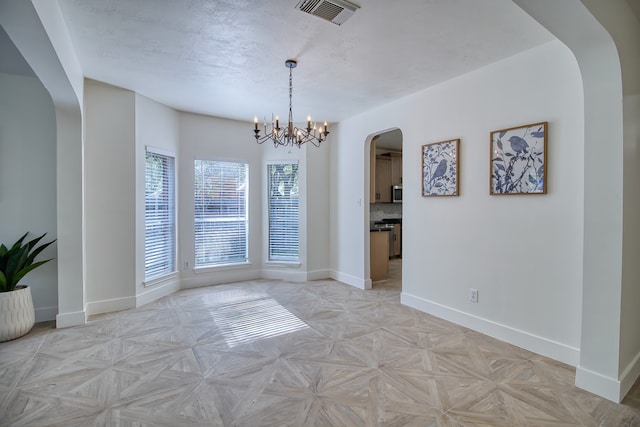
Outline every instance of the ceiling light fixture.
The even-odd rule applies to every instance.
[[[257,115],[254,119],[254,135],[258,144],[262,144],[267,141],[273,142],[275,147],[282,146],[296,146],[300,147],[308,141],[317,147],[326,139],[329,132],[326,121],[323,126],[318,126],[311,121],[311,116],[307,116],[307,121],[306,128],[298,128],[293,125],[292,104],[292,69],[297,66],[297,61],[293,59],[289,59],[285,61],[286,68],[289,68],[289,112],[288,125],[284,128],[280,127],[279,119],[276,115],[275,122],[272,115],[271,128],[268,132],[266,118],[264,122],[264,135],[260,137],[260,130]]]

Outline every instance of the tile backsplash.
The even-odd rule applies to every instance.
[[[370,205],[370,221],[380,221],[387,218],[402,218],[402,203],[374,203]]]

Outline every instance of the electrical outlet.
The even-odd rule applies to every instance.
[[[184,261],[184,266],[185,270],[187,268],[189,268],[189,261]]]
[[[478,303],[478,290],[476,289],[470,288],[469,293],[469,301],[476,303]]]

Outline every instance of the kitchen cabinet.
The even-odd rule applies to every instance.
[[[393,229],[393,236],[394,240],[393,245],[393,256],[401,256],[401,237],[402,239],[401,232],[401,225],[399,224],[394,224]]]
[[[376,156],[375,167],[375,179],[376,197],[375,202],[380,203],[391,203],[392,199],[391,186],[392,172],[391,167],[392,165],[390,157]]]
[[[387,153],[380,155],[375,155],[372,148],[371,158],[370,191],[370,203],[392,203],[392,192],[391,187],[394,185],[402,185],[402,153],[394,152]]]
[[[385,279],[389,273],[389,231],[379,230],[381,231],[370,231],[370,260],[371,280],[376,281]]]
[[[402,185],[402,153],[391,152],[389,155],[391,159],[391,185]]]

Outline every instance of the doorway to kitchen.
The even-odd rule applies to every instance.
[[[402,132],[398,128],[382,131],[370,136],[365,144],[365,157],[368,168],[365,168],[365,187],[368,191],[369,197],[369,208],[365,214],[365,223],[368,228],[365,241],[365,263],[368,267],[368,278],[366,287],[376,289],[392,288],[402,290],[402,237],[404,233],[402,221],[403,217],[403,143]]]

